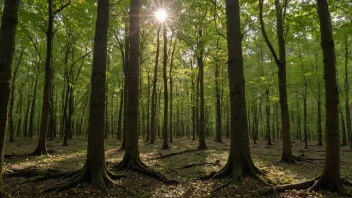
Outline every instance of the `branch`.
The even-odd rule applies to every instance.
[[[259,0],[259,11],[260,9],[259,16],[261,28],[262,33],[266,43],[268,47],[272,54],[275,61],[278,66],[280,65],[280,60],[279,60],[277,55],[273,47],[268,38],[267,34],[265,30],[263,18],[263,1],[265,0]]]
[[[71,1],[72,0],[69,0],[68,3],[65,4],[60,7],[52,13],[52,15],[53,17],[57,15],[55,14],[57,14],[70,5]]]

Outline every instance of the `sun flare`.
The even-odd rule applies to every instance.
[[[159,20],[157,21],[163,22],[167,19],[168,15],[166,11],[163,9],[161,9],[159,10],[154,13],[156,18],[156,20]]]

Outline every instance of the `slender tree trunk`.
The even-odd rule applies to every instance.
[[[11,93],[11,68],[15,45],[16,28],[18,21],[18,9],[20,0],[5,0],[4,2],[2,20],[1,18],[0,37],[0,197],[6,197],[8,194],[4,190],[2,176],[4,161],[5,137],[6,133],[7,119],[8,121],[9,104]]]
[[[122,115],[124,103],[124,85],[120,90],[120,99],[119,112],[118,117],[117,134],[117,140],[121,141],[122,133]]]
[[[292,153],[292,149],[290,131],[289,111],[288,107],[287,96],[287,91],[286,86],[287,88],[286,77],[286,54],[284,34],[284,25],[283,12],[286,10],[287,2],[282,6],[280,4],[280,0],[275,0],[275,5],[277,24],[277,36],[279,48],[279,55],[278,57],[272,45],[269,40],[265,31],[263,17],[263,0],[259,0],[260,14],[260,22],[263,36],[273,56],[278,67],[278,74],[280,103],[282,126],[282,136],[283,144],[281,160],[283,162],[294,163],[294,159]]]
[[[198,55],[197,53],[197,62],[199,69],[199,78],[198,76],[199,84],[199,99],[198,97],[199,103],[199,120],[198,124],[199,136],[199,144],[198,149],[200,150],[207,149],[207,147],[205,141],[205,125],[206,127],[205,118],[205,107],[204,84],[204,63],[203,58],[204,48],[202,39],[203,35],[203,31],[199,29],[198,35],[199,33],[200,40],[198,43],[197,51],[198,49],[199,53]]]
[[[23,53],[23,49],[20,53],[19,59],[17,63],[16,64],[15,70],[14,70],[11,82],[11,89],[10,104],[8,116],[9,125],[9,129],[10,135],[9,142],[15,142],[15,137],[14,139],[15,131],[14,127],[13,114],[14,103],[15,97],[14,99],[15,86],[15,82],[17,77],[18,69],[22,59]]]
[[[156,110],[157,102],[157,78],[158,70],[159,58],[160,40],[160,27],[159,25],[157,32],[157,44],[155,62],[154,72],[153,85],[152,91],[151,110],[151,135],[150,144],[154,144],[155,142],[157,130]]]
[[[304,137],[305,149],[309,148],[308,147],[308,139],[307,135],[308,137],[307,130],[307,84],[305,79],[304,81],[304,90],[303,97],[304,113]]]
[[[266,105],[266,129],[267,143],[268,145],[272,145],[271,141],[271,137],[270,122],[270,111],[269,96],[269,91],[267,88],[266,95],[266,100],[267,104]]]
[[[31,154],[36,155],[48,154],[46,147],[47,135],[50,117],[50,106],[52,101],[50,101],[50,91],[52,80],[52,72],[51,74],[52,68],[51,64],[52,52],[53,29],[53,22],[54,18],[53,11],[53,0],[48,0],[48,25],[46,35],[47,41],[46,46],[47,50],[46,52],[45,71],[45,75],[43,95],[43,102],[41,115],[40,132],[37,148],[36,147],[35,151]]]
[[[174,40],[172,52],[170,60],[169,80],[170,86],[170,99],[169,101],[170,103],[169,128],[170,137],[169,140],[171,144],[173,141],[173,107],[173,82],[172,71],[175,51],[176,47],[176,44],[177,40],[175,36],[175,42]]]
[[[163,40],[164,44],[163,49],[163,73],[164,91],[164,112],[163,131],[163,144],[162,149],[167,149],[169,148],[168,143],[168,107],[169,109],[168,102],[168,90],[167,85],[168,87],[167,78],[167,43],[166,26],[165,22],[162,23],[163,33]]]
[[[222,126],[221,109],[221,100],[219,84],[219,70],[220,64],[217,64],[215,67],[215,81],[216,103],[216,137],[215,141],[221,143],[222,143],[221,135],[222,131]]]
[[[35,125],[34,127],[35,116],[36,104],[37,86],[38,82],[37,76],[38,77],[37,75],[34,83],[33,95],[31,96],[33,96],[31,101],[30,114],[29,123],[28,134],[29,138],[32,138],[34,130]]]
[[[130,39],[128,35],[128,27],[129,29],[128,20],[126,16],[125,23],[125,55],[123,68],[124,74],[124,101],[123,106],[124,104],[123,113],[123,130],[122,143],[120,149],[123,150],[125,149],[126,145],[127,127],[126,128],[127,120],[127,103],[128,91],[127,86],[128,80],[128,76],[129,60],[130,43]]]
[[[16,136],[19,137],[22,135],[22,117],[23,119],[22,108],[23,103],[22,100],[22,91],[20,88],[19,93],[19,101],[17,107],[16,113],[18,116],[17,128],[16,132]]]

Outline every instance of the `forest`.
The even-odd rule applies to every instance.
[[[0,197],[221,197],[352,197],[352,125],[350,96],[352,56],[352,0],[95,0],[2,0],[0,7]]]

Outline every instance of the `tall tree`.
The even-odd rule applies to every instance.
[[[162,134],[163,132],[163,144],[162,149],[167,149],[169,148],[168,143],[168,108],[169,108],[168,104],[169,100],[168,97],[168,93],[167,70],[167,63],[168,59],[167,48],[167,41],[166,22],[164,21],[162,22],[163,46],[163,79],[164,85],[163,83],[164,91],[164,112],[163,129]]]
[[[9,109],[8,109],[11,92],[11,68],[14,52],[16,32],[16,28],[18,21],[18,8],[21,0],[5,0],[4,2],[3,13],[1,21],[0,34],[0,197],[5,197],[9,195],[4,191],[3,187],[2,174],[4,162],[5,138]]]
[[[275,0],[276,21],[277,25],[277,29],[276,29],[279,48],[279,57],[277,54],[266,33],[264,25],[263,16],[263,4],[264,0],[259,0],[259,10],[260,8],[259,16],[261,28],[262,33],[266,43],[271,52],[279,71],[278,72],[280,103],[281,112],[282,128],[282,133],[283,147],[281,159],[282,162],[294,163],[294,159],[292,153],[292,149],[290,131],[289,111],[288,107],[287,96],[287,91],[286,86],[287,88],[286,77],[286,50],[284,32],[284,22],[288,1],[286,0],[283,1],[283,5],[281,5],[280,0]]]
[[[242,35],[240,25],[240,11],[239,0],[226,0],[227,37],[228,53],[228,74],[230,93],[230,117],[231,143],[229,156],[225,167],[213,176],[213,178],[222,178],[228,176],[232,177],[231,181],[226,184],[229,184],[233,181],[242,180],[245,175],[249,176],[258,177],[256,174],[262,173],[254,164],[250,155],[249,140],[246,109],[245,90],[245,82],[243,68],[242,45]]]
[[[324,72],[325,90],[325,107],[326,113],[325,130],[326,152],[324,169],[322,175],[304,182],[296,184],[279,186],[272,189],[278,191],[290,190],[294,189],[298,190],[303,189],[314,190],[323,189],[340,193],[344,193],[344,190],[342,186],[342,181],[340,177],[340,146],[339,123],[339,109],[338,111],[339,100],[338,85],[336,75],[336,59],[333,35],[330,15],[327,0],[317,0],[317,8],[319,17],[321,40],[321,46],[323,53]]]
[[[159,172],[154,170],[150,168],[141,161],[140,156],[138,145],[138,133],[137,128],[139,108],[139,85],[140,59],[140,28],[139,24],[140,14],[140,0],[130,0],[130,12],[129,14],[130,18],[129,41],[130,41],[129,60],[128,76],[127,77],[128,81],[126,85],[127,87],[127,112],[126,118],[127,122],[126,125],[128,133],[126,135],[126,146],[124,154],[122,161],[115,165],[113,169],[118,170],[125,169],[132,170],[143,173],[152,177],[154,177],[166,182],[176,182],[167,178]]]
[[[52,68],[52,51],[54,19],[57,14],[70,5],[71,0],[69,0],[67,4],[63,4],[56,9],[54,7],[53,0],[48,0],[48,24],[46,34],[46,44],[47,52],[46,50],[45,71],[45,75],[43,95],[43,102],[41,115],[40,128],[40,132],[37,146],[32,155],[37,155],[48,154],[46,147],[47,134],[49,126],[50,116],[50,108],[51,104],[50,95],[52,84],[52,79],[53,75]]]
[[[154,74],[152,90],[151,109],[151,118],[150,123],[151,121],[150,130],[151,135],[150,142],[152,144],[156,143],[155,142],[157,126],[156,114],[157,100],[157,78],[158,70],[157,72],[159,62],[159,58],[160,40],[160,32],[161,26],[159,26],[157,30],[157,44],[155,61]]]
[[[105,183],[113,184],[115,182],[110,178],[119,178],[121,177],[113,173],[106,167],[105,160],[104,132],[105,128],[105,109],[106,98],[105,94],[106,90],[106,75],[107,53],[108,32],[109,16],[109,0],[98,0],[96,28],[94,41],[93,64],[92,68],[91,85],[90,107],[89,116],[88,136],[87,157],[83,167],[75,174],[71,180],[66,183],[56,186],[47,190],[47,191],[56,190],[63,190],[77,185],[83,183],[90,183],[100,189],[106,194],[110,193],[106,187]]]
[[[321,45],[323,52],[325,91],[325,108],[326,114],[325,133],[326,149],[325,164],[323,172],[318,182],[312,188],[320,188],[332,191],[342,192],[342,187],[340,177],[340,147],[339,124],[339,110],[338,112],[339,96],[336,75],[336,59],[332,29],[331,20],[328,5],[326,0],[317,0],[317,5],[320,25],[321,41]]]

